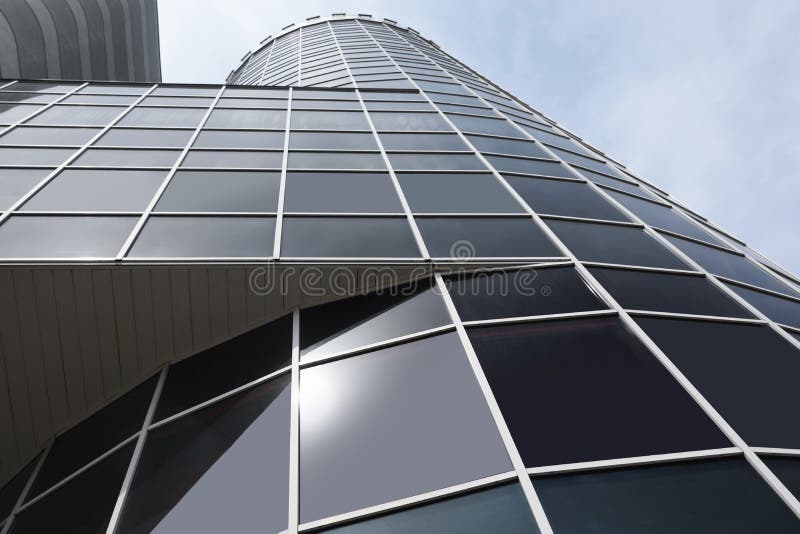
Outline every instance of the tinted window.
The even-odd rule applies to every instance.
[[[380,138],[385,150],[442,150],[465,151],[469,150],[468,146],[455,134],[429,134],[407,133],[381,133]]]
[[[334,152],[315,153],[311,152],[290,152],[288,162],[288,167],[296,169],[385,169],[386,165],[381,155],[376,153]]]
[[[773,321],[790,326],[800,328],[800,302],[782,298],[731,284],[727,284],[729,288],[758,309]]]
[[[793,448],[800,448],[800,426],[786,423],[796,419],[796,407],[800,401],[800,392],[796,384],[796,378],[800,372],[800,352],[765,326],[735,324],[671,319],[637,318],[637,322],[744,439],[754,446]]]
[[[112,128],[99,139],[95,144],[97,146],[122,146],[145,147],[170,147],[183,148],[188,142],[192,134],[192,130],[142,129]]]
[[[378,150],[377,144],[372,133],[338,132],[292,132],[290,136],[290,148],[295,149],[338,149],[361,150]]]
[[[122,118],[117,124],[127,126],[151,126],[184,127],[196,127],[206,113],[206,109],[194,108],[153,108],[139,107],[133,109]]]
[[[370,129],[363,111],[309,111],[293,110],[291,116],[291,129],[298,129],[362,130]]]
[[[754,532],[793,533],[798,531],[798,520],[777,496],[742,458],[687,463],[669,464],[566,475],[534,479],[534,485],[555,532],[597,532],[621,534],[670,534],[677,533],[694,534],[716,532],[730,534],[749,534]]]
[[[800,498],[800,458],[796,457],[766,456],[762,456],[762,459],[767,465],[778,477],[781,481],[792,493],[795,497]]]
[[[101,130],[93,128],[78,128],[18,127],[0,136],[0,144],[63,145],[82,145],[86,143]]]
[[[284,145],[284,139],[285,135],[283,131],[278,132],[270,131],[225,131],[205,130],[200,132],[193,146],[205,148],[238,148],[271,149],[282,149]]]
[[[76,152],[76,148],[35,148],[3,147],[0,150],[0,165],[60,165]]]
[[[510,484],[436,502],[324,531],[339,534],[370,534],[378,532],[382,534],[402,534],[412,532],[434,532],[442,534],[482,534],[488,532],[501,532],[505,534],[527,534],[539,532],[521,488],[518,484]]]
[[[460,259],[469,259],[473,257],[560,257],[561,253],[530,218],[454,218],[417,218],[417,223],[432,257]]]
[[[289,377],[284,376],[169,423],[150,432],[120,521],[118,533],[171,532],[223,532],[235,525],[236,530],[278,532],[286,528],[288,515],[290,394]]]
[[[587,170],[578,168],[576,170],[589,180],[597,184],[611,187],[634,194],[650,198],[653,196],[651,195],[635,184],[598,173],[591,172]]]
[[[211,113],[205,126],[211,128],[219,127],[224,128],[254,128],[277,129],[284,129],[286,122],[286,112],[277,110],[241,109],[215,109]]]
[[[122,150],[112,149],[88,149],[79,156],[73,163],[74,165],[85,166],[121,166],[144,167],[171,167],[175,162],[180,154],[180,150],[148,150],[126,149]]]
[[[178,171],[173,177],[156,206],[156,211],[199,211],[222,212],[269,212],[277,209],[281,173],[275,172],[224,171]]]
[[[533,141],[518,140],[494,137],[470,135],[468,137],[471,143],[481,152],[488,152],[551,159],[550,155],[540,148]]]
[[[485,157],[496,170],[503,172],[512,172],[535,175],[563,177],[572,177],[568,170],[559,163],[555,162],[502,156],[492,156],[490,155]]]
[[[622,226],[555,220],[545,221],[564,244],[580,259],[586,261],[682,269],[687,269],[687,266],[665,248],[639,228]]]
[[[450,174],[411,174],[403,173],[397,175],[405,196],[412,210],[418,213],[521,213],[522,208],[493,175],[468,173]]]
[[[275,217],[208,217],[158,216],[149,218],[130,253],[131,257],[267,257],[272,255],[275,226]]]
[[[452,130],[443,118],[437,113],[411,112],[373,112],[369,114],[377,131],[450,131]]]
[[[22,492],[39,460],[39,455],[32,460],[10,480],[6,482],[0,489],[0,521],[8,516],[14,508]]]
[[[287,217],[283,220],[282,239],[282,256],[295,257],[418,257],[420,253],[417,246],[406,218],[350,217]]]
[[[449,292],[462,320],[466,321],[528,316],[603,309],[607,307],[601,301],[580,278],[572,267],[477,272],[471,275],[458,275],[447,279]]]
[[[66,169],[59,174],[27,202],[23,206],[22,210],[63,211],[144,211],[166,176],[166,171],[110,170]]]
[[[128,236],[137,221],[137,217],[85,216],[12,216],[0,226],[0,256],[10,258],[114,257]]]
[[[526,466],[530,467],[695,450],[729,446],[729,442],[653,355],[614,316],[486,327],[469,328],[469,336]]]
[[[511,465],[457,335],[450,333],[304,369],[300,372],[300,519],[304,522],[410,496],[507,471]]]
[[[39,182],[52,172],[52,169],[0,169],[0,210],[7,209],[28,192]]]
[[[283,153],[278,151],[247,151],[191,150],[186,156],[182,163],[182,167],[219,168],[266,168],[279,169],[282,167]]]
[[[716,288],[705,277],[673,274],[612,269],[590,268],[591,272],[598,280],[624,308],[636,310],[647,310],[704,315],[740,317],[753,318],[750,314]]]
[[[462,115],[448,113],[447,116],[462,132],[480,133],[487,134],[500,135],[512,137],[523,137],[523,134],[518,131],[510,122],[504,119],[493,119],[474,116]]]
[[[111,122],[123,112],[127,108],[123,107],[101,106],[64,106],[54,105],[26,122],[29,124],[54,125],[94,125],[103,126]]]
[[[560,180],[551,180],[513,176],[505,176],[508,182],[537,213],[544,214],[620,221],[628,221],[628,219],[609,203],[583,183]]]
[[[365,213],[398,212],[402,214],[403,210],[389,175],[384,173],[317,173],[287,172],[286,187],[285,212],[360,212]]]
[[[667,239],[701,266],[714,274],[780,292],[791,293],[789,289],[772,276],[742,256],[674,237],[666,236]]]

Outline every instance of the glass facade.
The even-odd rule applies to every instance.
[[[0,287],[14,294],[0,305],[0,354],[8,363],[8,395],[0,395],[0,423],[48,404],[61,372],[89,373],[133,385],[86,407],[78,425],[31,424],[30,434],[1,442],[0,534],[38,532],[487,532],[800,532],[798,396],[794,383],[800,371],[800,282],[425,39],[392,21],[339,15],[290,26],[247,56],[223,85],[0,82],[0,264]],[[237,299],[250,311],[254,288],[244,269],[300,268],[302,279],[265,296],[269,311],[254,319],[235,316]],[[109,351],[122,362],[128,342],[151,362],[123,376],[102,358]],[[88,294],[78,273],[69,275],[70,294],[60,284],[65,268],[84,268],[100,280]],[[164,281],[141,307],[142,278]],[[160,320],[174,337],[157,356]],[[202,335],[214,316],[226,325],[220,335]],[[61,337],[44,335],[46,321],[61,325]],[[103,314],[105,300],[128,316]],[[329,293],[319,293],[322,273],[330,274]],[[88,309],[96,319],[97,333],[82,319]],[[28,378],[41,360],[42,384]],[[24,336],[42,328],[35,349]],[[98,364],[85,355],[95,342]],[[127,286],[116,277],[130,268]],[[190,348],[178,350],[182,331]],[[29,284],[33,302],[20,298]],[[69,327],[79,340],[69,347]]]

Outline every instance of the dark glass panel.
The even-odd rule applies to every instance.
[[[482,134],[499,135],[513,137],[523,137],[523,134],[518,130],[508,121],[504,119],[493,119],[475,116],[463,115],[448,113],[448,118],[455,124],[457,128],[463,132],[468,132]]]
[[[143,129],[123,128],[112,128],[97,141],[93,146],[121,146],[144,147],[166,147],[183,148],[188,142],[193,132],[192,130]]]
[[[452,130],[446,122],[438,113],[410,112],[379,112],[371,111],[370,116],[377,131],[450,131]]]
[[[204,116],[206,112],[206,109],[196,108],[157,108],[137,107],[132,110],[121,119],[118,124],[125,126],[155,126],[178,127],[196,127]]]
[[[290,133],[290,149],[331,149],[354,150],[378,150],[377,144],[371,132],[358,133],[354,132],[314,132],[302,131]]]
[[[392,534],[421,533],[426,532],[444,534],[483,534],[489,532],[496,532],[504,534],[529,534],[539,532],[521,487],[515,483],[476,492],[419,506],[355,523],[322,531],[333,534]]]
[[[522,213],[522,207],[505,189],[493,175],[472,173],[441,174],[402,173],[397,176],[412,211],[418,213]]]
[[[66,83],[43,81],[18,81],[5,90],[22,91],[66,93],[76,88],[80,84],[76,83]]]
[[[106,170],[72,169],[68,168],[60,173],[22,206],[24,211],[34,210],[51,211],[143,211],[147,206],[160,185],[166,177],[168,171],[142,170]]]
[[[304,369],[300,373],[300,520],[304,522],[342,513],[508,471],[511,465],[457,334],[450,333]]]
[[[96,216],[13,216],[0,226],[0,257],[11,258],[114,257],[137,222],[137,217]]]
[[[151,402],[154,390],[158,379],[156,375],[105,407],[75,427],[60,435],[54,442],[37,477],[28,495],[28,500],[74,472],[140,430]]]
[[[551,159],[551,156],[533,142],[532,141],[483,136],[469,135],[468,137],[470,141],[479,151],[487,153],[494,153],[533,157]]]
[[[275,226],[275,217],[261,217],[201,216],[197,217],[177,216],[150,216],[129,255],[133,257],[158,257],[162,258],[183,257],[267,257],[272,255]]]
[[[158,532],[217,533],[233,530],[237,532],[278,532],[287,528],[289,480],[290,377],[283,376],[167,424],[150,432],[117,531],[125,534]]]
[[[564,244],[581,260],[586,261],[679,269],[689,269],[686,265],[665,248],[639,228],[623,226],[556,220],[546,220],[547,224]]]
[[[420,253],[406,218],[350,217],[286,217],[283,222],[282,237],[282,257],[418,257]]]
[[[6,124],[10,124],[25,118],[42,108],[44,106],[21,104],[0,104],[0,123]]]
[[[753,446],[793,448],[800,448],[800,425],[788,423],[796,420],[796,408],[800,403],[800,391],[797,387],[797,378],[800,374],[800,351],[766,326],[655,318],[636,318],[637,322],[742,437]]]
[[[468,146],[455,134],[446,133],[440,134],[429,133],[425,134],[411,133],[381,133],[380,138],[385,150],[436,150],[469,151]]]
[[[233,130],[228,131],[220,130],[202,130],[198,136],[193,146],[201,148],[236,148],[240,149],[244,148],[263,149],[283,149],[285,133],[282,131],[251,131],[241,130],[237,131]]]
[[[456,275],[447,279],[450,294],[462,320],[466,321],[540,315],[604,309],[607,308],[578,275],[572,267],[549,268],[478,272],[470,275]]]
[[[92,125],[103,126],[111,122],[125,110],[125,107],[103,106],[77,106],[55,105],[25,122],[28,124],[45,125]]]
[[[496,170],[503,172],[514,172],[534,175],[564,177],[574,177],[567,169],[558,162],[500,156],[494,156],[490,155],[485,157]]]
[[[392,166],[396,170],[487,170],[486,166],[473,154],[433,153],[416,154],[402,153],[389,153],[388,156]]]
[[[291,126],[292,130],[301,129],[346,130],[369,130],[370,128],[363,111],[311,111],[293,110],[291,114]]]
[[[800,457],[768,456],[762,456],[761,458],[764,462],[778,477],[781,481],[792,493],[796,498],[800,498]]]
[[[215,109],[211,113],[205,125],[207,128],[252,128],[275,129],[284,129],[286,124],[286,112],[281,110],[241,109]]]
[[[742,256],[671,236],[665,236],[669,241],[704,268],[714,274],[780,292],[791,294],[794,293],[772,276]]]
[[[169,370],[164,389],[159,401],[155,419],[159,420],[180,412],[262,377],[289,365],[291,361],[291,316],[287,316],[242,334],[171,366]]]
[[[705,533],[746,534],[761,532],[780,534],[797,533],[800,527],[799,521],[743,459],[735,458],[686,463],[669,464],[556,476],[534,479],[534,485],[553,528],[557,533],[672,534],[696,534]]]
[[[38,534],[49,533],[102,534],[106,532],[135,445],[130,444],[102,461],[41,500],[33,504],[14,519],[9,534]]]
[[[283,153],[279,151],[259,151],[207,150],[193,150],[188,152],[182,163],[182,167],[231,168],[265,168],[278,169],[282,168]]]
[[[597,184],[611,187],[637,195],[649,198],[653,198],[651,194],[647,192],[637,185],[621,179],[616,179],[599,173],[595,173],[584,169],[578,168],[576,170],[589,180]]]
[[[324,212],[333,213],[337,212],[386,213],[402,213],[403,209],[389,175],[385,173],[326,173],[288,172],[286,180],[286,194],[284,210],[288,212]]]
[[[776,322],[790,326],[800,328],[800,302],[782,298],[761,292],[731,284],[727,284],[728,287],[751,304],[757,308],[770,319]]]
[[[0,211],[7,209],[34,187],[39,182],[52,172],[53,169],[0,169]]]
[[[74,145],[79,146],[85,144],[95,135],[101,130],[94,128],[69,128],[47,127],[26,127],[20,126],[0,136],[0,144],[39,145]]]
[[[0,165],[50,165],[55,166],[60,165],[76,152],[76,148],[38,148],[16,147],[0,147]]]
[[[625,216],[585,184],[571,181],[530,178],[509,175],[504,177],[508,182],[537,213],[543,214],[598,219],[618,221],[630,221]]]
[[[438,218],[417,218],[418,226],[432,257],[467,259],[475,257],[558,257],[562,255],[545,234],[528,218],[498,218],[494,217],[450,218],[436,217]]]
[[[379,153],[335,152],[290,152],[288,160],[288,167],[295,169],[385,169],[386,165],[382,157]]]
[[[173,177],[156,206],[156,211],[185,211],[236,212],[271,212],[277,209],[280,180],[280,172],[222,171],[178,171]]]
[[[660,363],[614,316],[584,319],[571,319],[489,327],[469,328],[469,336],[526,466],[530,467],[716,448],[731,445],[718,429]]]
[[[100,166],[123,167],[172,167],[181,152],[177,150],[158,150],[90,148],[82,153],[72,164],[78,166]]]
[[[38,455],[25,466],[10,480],[0,487],[0,521],[8,516],[13,510],[34,469],[38,463],[40,455]]]
[[[599,281],[624,308],[630,309],[706,315],[752,318],[752,315],[716,288],[704,277],[675,274],[614,269],[590,268],[591,272]]]
[[[353,349],[449,324],[451,320],[441,296],[432,286],[430,280],[422,280],[372,293],[340,300],[303,310],[301,315],[300,342],[302,359],[320,357]]]

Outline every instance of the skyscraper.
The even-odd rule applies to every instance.
[[[220,86],[7,81],[0,88],[0,210],[0,356],[1,463],[0,520],[7,532],[538,532],[800,532],[800,427],[795,423],[800,397],[800,280],[409,29],[367,16],[336,15],[291,26],[265,40]]]

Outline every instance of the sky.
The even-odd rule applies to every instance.
[[[255,48],[262,39],[290,23],[333,12],[366,13],[395,20],[402,26],[411,26],[458,59],[611,156],[758,251],[796,273],[800,273],[800,77],[800,0],[735,1],[731,0],[656,1],[626,0],[515,1],[437,0],[369,1],[159,0],[163,81],[221,83],[246,52]]]

